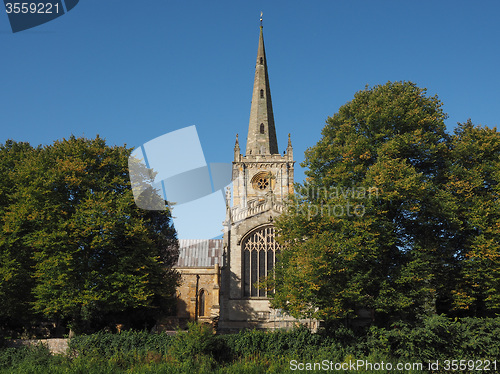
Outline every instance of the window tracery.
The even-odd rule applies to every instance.
[[[275,229],[272,225],[256,230],[245,239],[242,245],[243,255],[243,291],[245,297],[267,297],[268,291],[259,287],[262,279],[267,276],[272,275],[276,261],[276,256],[280,251],[280,246],[275,240]]]

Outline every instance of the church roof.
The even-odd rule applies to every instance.
[[[212,239],[208,240],[198,239],[179,239],[179,258],[176,267],[212,267],[216,264],[222,265],[223,241],[222,239]]]

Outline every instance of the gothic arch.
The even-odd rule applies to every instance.
[[[276,256],[280,251],[280,246],[275,240],[275,228],[271,225],[266,225],[255,228],[244,236],[241,241],[242,259],[242,288],[244,297],[267,297],[267,290],[258,288],[262,278],[267,276],[273,272],[276,261]]]
[[[198,317],[203,317],[207,315],[207,307],[206,309],[207,302],[206,304],[207,297],[207,293],[205,289],[200,289],[198,295],[198,312],[197,310]]]

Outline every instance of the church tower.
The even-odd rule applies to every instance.
[[[263,33],[262,18],[261,22],[251,106],[245,155],[241,154],[239,140],[237,134],[232,165],[233,191],[227,193],[227,208],[223,243],[224,247],[224,260],[222,272],[221,313],[219,323],[219,330],[237,330],[243,328],[276,328],[277,319],[283,318],[270,308],[266,290],[258,287],[261,279],[272,272],[280,249],[278,244],[275,240],[274,219],[282,213],[284,200],[288,194],[293,193],[293,178],[294,170],[293,151],[289,134],[287,147],[283,155],[279,154],[273,111]]]

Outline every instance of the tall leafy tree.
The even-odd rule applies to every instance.
[[[14,227],[8,224],[9,209],[15,202],[15,194],[18,183],[14,175],[19,163],[23,160],[38,154],[40,150],[32,148],[28,143],[18,143],[10,140],[0,146],[0,299],[2,303],[0,310],[0,321],[11,321],[15,319],[19,322],[24,322],[32,316],[30,303],[32,300],[31,289],[33,285],[33,279],[31,278],[33,262],[32,255],[32,249],[23,244],[23,237],[28,231],[29,227]]]
[[[114,313],[130,309],[158,307],[175,292],[177,277],[171,266],[175,263],[178,244],[168,211],[142,211],[136,207],[130,186],[127,167],[130,150],[124,147],[108,147],[102,138],[88,139],[71,137],[67,140],[58,141],[19,161],[11,176],[16,183],[11,202],[6,208],[3,236],[12,241],[13,233],[18,233],[19,246],[29,249],[33,282],[33,309],[43,315],[71,319],[74,327],[80,327],[100,315]]]
[[[454,245],[457,250],[457,256],[461,261],[461,267],[460,278],[453,290],[453,309],[480,316],[487,315],[494,311],[500,311],[500,207],[499,203],[500,189],[500,133],[496,130],[474,125],[469,121],[458,125],[452,138],[449,177],[446,187],[456,199],[456,214],[461,226],[454,240]]]
[[[453,195],[441,187],[446,179],[449,137],[446,133],[444,121],[447,117],[437,96],[428,97],[425,90],[410,82],[390,82],[356,93],[353,100],[342,106],[336,114],[328,119],[319,142],[307,150],[303,167],[307,167],[305,184],[298,186],[296,195],[291,198],[288,211],[277,222],[280,235],[287,248],[277,268],[274,282],[275,294],[272,305],[283,309],[296,316],[307,315],[327,320],[352,316],[360,308],[369,308],[382,315],[415,320],[419,315],[433,313],[450,302],[454,274],[458,265],[448,239],[453,236],[457,224]]]

